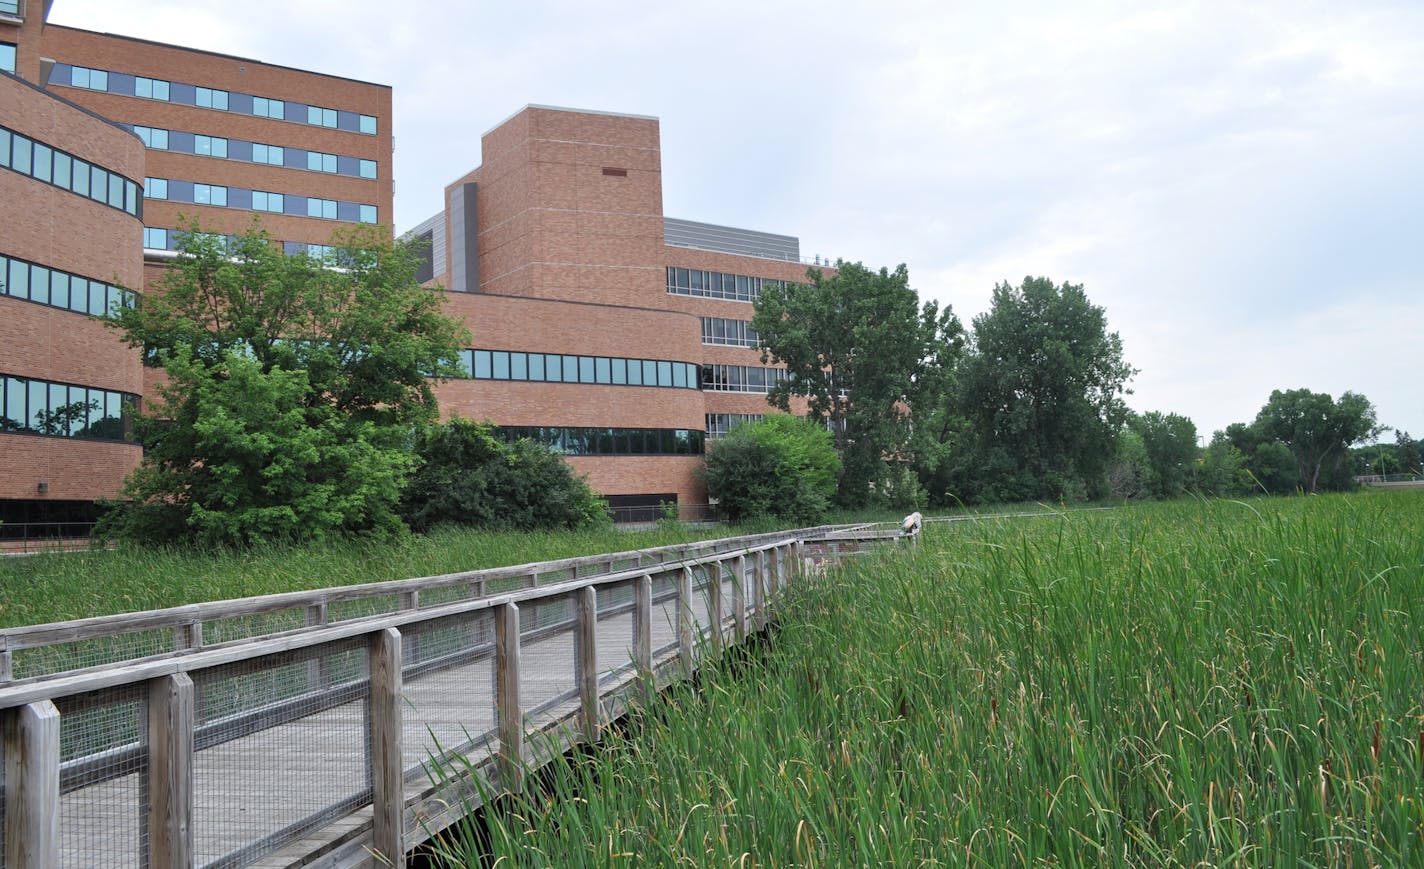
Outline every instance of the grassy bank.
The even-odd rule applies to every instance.
[[[501,533],[443,529],[397,543],[342,542],[296,548],[276,546],[240,552],[197,552],[166,548],[101,551],[0,558],[0,628],[216,600],[422,576],[666,545],[698,539],[771,529],[662,527],[630,532],[611,529],[587,532]]]
[[[516,803],[491,831],[494,852],[518,865],[895,865],[1420,865],[1424,855],[1424,501],[1417,491],[1243,502],[1173,503],[1071,517],[931,525],[923,545],[906,557],[859,561],[792,599],[775,642],[750,669],[707,671],[699,689],[676,688],[625,736],[612,736],[605,752],[553,768],[544,793]],[[468,840],[450,845],[457,862],[473,862]]]

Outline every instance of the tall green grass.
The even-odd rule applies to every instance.
[[[449,528],[395,542],[341,542],[294,547],[274,546],[243,551],[199,552],[173,548],[132,548],[0,558],[0,628],[183,605],[190,603],[407,578],[644,548],[769,529],[751,528],[692,529],[686,526],[669,526],[631,532],[610,529],[582,532],[484,532]]]
[[[684,683],[647,707],[638,726],[609,738],[604,751],[553,765],[538,789],[488,817],[489,854],[481,855],[472,830],[445,840],[446,856],[457,865],[506,859],[513,865],[965,865],[1276,865],[1339,866],[1424,865],[1424,497],[1407,492],[1235,502],[1182,502],[1044,518],[931,525],[920,547],[853,562],[790,597],[778,635],[749,668],[711,666],[695,688]]]

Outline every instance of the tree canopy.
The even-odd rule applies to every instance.
[[[930,393],[942,387],[944,372],[951,367],[962,346],[963,328],[950,309],[940,310],[937,302],[920,303],[903,263],[893,271],[868,269],[863,264],[842,262],[832,276],[818,269],[808,269],[807,282],[764,286],[752,323],[763,345],[763,360],[785,366],[790,378],[777,384],[767,398],[776,407],[789,411],[791,396],[806,397],[811,416],[826,421],[834,433],[843,466],[837,497],[844,504],[864,504],[876,487],[892,476],[891,463],[908,461],[912,409],[933,405]]]
[[[440,296],[415,282],[415,262],[407,250],[365,227],[338,235],[330,260],[285,255],[258,226],[233,239],[203,232],[193,223],[181,234],[177,257],[155,293],[111,319],[129,345],[142,348],[147,361],[163,368],[167,379],[157,387],[158,398],[136,418],[136,433],[147,449],[141,466],[125,484],[124,498],[100,531],[149,540],[186,539],[212,545],[243,543],[265,538],[312,539],[347,533],[389,533],[403,529],[395,510],[403,484],[416,463],[410,448],[412,432],[436,419],[437,407],[429,378],[458,374],[458,350],[468,339],[463,327],[440,313]]]
[[[1135,370],[1124,361],[1120,336],[1108,330],[1105,311],[1089,301],[1081,285],[1029,277],[1017,288],[1004,282],[994,288],[990,310],[974,319],[972,342],[958,373],[958,387],[950,401],[962,427],[953,478],[966,500],[1017,501],[1037,498],[1074,499],[1101,493],[1106,484],[1106,472],[1128,412],[1123,397]]]
[[[828,506],[830,497],[835,492],[841,465],[829,433],[823,426],[785,414],[770,414],[758,421],[736,425],[725,437],[713,442],[703,472],[710,499],[716,500],[720,514],[735,521],[755,517],[772,516],[804,523],[820,521]]]
[[[1285,447],[1294,459],[1296,481],[1306,492],[1346,488],[1352,484],[1346,459],[1349,447],[1379,433],[1374,406],[1362,395],[1346,390],[1337,401],[1325,393],[1314,393],[1306,388],[1285,391],[1274,390],[1251,426],[1260,440]]]

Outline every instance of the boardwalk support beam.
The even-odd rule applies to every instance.
[[[192,816],[193,812],[193,771],[194,683],[187,674],[178,673],[150,680],[148,695],[148,739],[149,799],[147,825],[149,836],[149,866],[153,869],[188,869],[194,865]]]
[[[46,869],[59,865],[59,809],[60,715],[54,704],[47,699],[6,711],[4,723],[5,785],[5,866],[9,869]]]
[[[523,722],[523,711],[520,694],[520,619],[519,608],[515,603],[505,602],[495,607],[496,685],[498,732],[500,743],[499,765],[502,786],[509,791],[521,791],[527,762]]]
[[[599,706],[599,669],[597,657],[597,590],[591,586],[580,589],[577,593],[577,612],[576,677],[579,691],[583,734],[588,741],[597,742],[602,724]]]
[[[370,681],[370,741],[373,800],[373,850],[383,859],[382,866],[405,867],[404,794],[402,747],[402,637],[398,629],[386,628],[372,635],[369,651]]]

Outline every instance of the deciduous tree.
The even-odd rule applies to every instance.
[[[1251,426],[1262,439],[1286,447],[1294,458],[1298,483],[1309,493],[1323,489],[1342,489],[1351,485],[1346,462],[1348,448],[1378,433],[1374,407],[1363,395],[1346,390],[1337,402],[1327,394],[1298,389],[1289,391],[1274,390]]]
[[[394,510],[403,484],[415,463],[410,447],[413,432],[436,419],[437,406],[428,377],[458,374],[457,352],[467,338],[464,328],[440,313],[440,295],[416,284],[413,257],[371,228],[356,229],[336,238],[331,260],[286,255],[257,227],[234,239],[206,234],[194,223],[181,235],[177,258],[156,293],[147,293],[139,306],[121,311],[110,321],[168,375],[156,401],[139,416],[135,429],[146,448],[142,466],[126,483],[123,502],[104,525],[107,533],[148,539],[188,539],[212,545],[242,544],[265,538],[304,540],[353,533],[389,533],[403,528]]]

